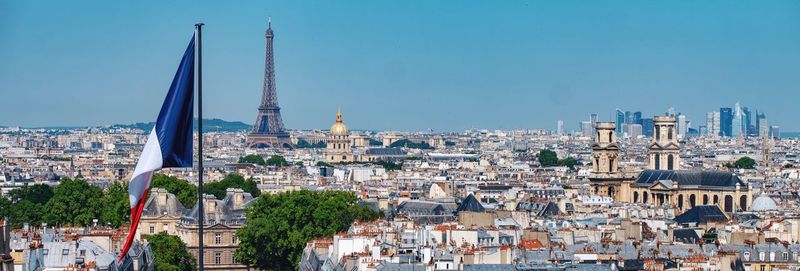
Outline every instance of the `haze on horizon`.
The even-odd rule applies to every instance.
[[[264,65],[264,34],[268,16],[272,17],[275,40],[277,88],[284,121],[288,129],[326,129],[334,121],[337,108],[342,108],[345,123],[352,129],[457,131],[470,128],[503,129],[541,128],[554,129],[557,120],[563,120],[570,131],[593,113],[609,121],[615,108],[643,112],[645,116],[664,113],[670,106],[687,115],[696,127],[705,123],[705,113],[740,102],[752,110],[764,111],[771,125],[780,125],[782,131],[800,131],[796,102],[800,99],[800,2],[796,1],[501,1],[379,1],[249,1],[233,6],[185,1],[106,2],[22,1],[0,1],[0,38],[0,126],[81,126],[154,121],[196,21],[204,21],[204,114],[208,117],[253,123],[261,94]]]

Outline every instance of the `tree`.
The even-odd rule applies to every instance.
[[[390,145],[391,148],[397,148],[402,147],[420,149],[433,149],[433,147],[429,145],[429,144],[425,142],[417,143],[411,141],[407,139],[402,139],[396,141],[391,144]]]
[[[53,197],[53,191],[50,186],[43,184],[37,184],[30,186],[26,186],[15,189],[8,192],[7,197],[0,196],[0,218],[6,218],[11,226],[15,228],[21,227],[26,223],[34,225],[38,225],[45,221],[43,219],[44,205]]]
[[[154,235],[143,235],[143,238],[147,240],[155,257],[154,263],[155,265],[155,270],[162,271],[192,271],[197,269],[196,261],[193,255],[188,252],[186,245],[178,236],[170,235],[162,232]]]
[[[574,170],[575,169],[575,165],[577,165],[577,161],[575,158],[571,157],[568,157],[559,161],[559,165],[567,167]]]
[[[546,167],[557,166],[559,161],[558,160],[557,154],[553,151],[548,149],[542,149],[538,154],[537,158],[539,163],[542,167]]]
[[[265,165],[265,160],[260,155],[256,155],[252,154],[251,155],[247,155],[239,158],[238,163],[245,163],[261,165]]]
[[[323,161],[318,161],[316,164],[317,167],[333,167],[332,165]]]
[[[204,193],[214,195],[218,199],[224,199],[226,192],[227,188],[239,188],[249,193],[254,197],[258,197],[260,194],[260,190],[259,190],[255,181],[251,179],[245,180],[243,176],[238,174],[230,174],[221,180],[216,182],[208,183],[204,184]]]
[[[373,220],[380,216],[367,208],[358,206],[355,194],[343,191],[326,191],[320,192],[314,191],[302,190],[271,195],[263,195],[254,203],[246,209],[247,224],[236,232],[241,243],[234,254],[236,261],[261,269],[272,270],[296,270],[306,243],[313,238],[328,237],[345,230],[356,220]]]
[[[103,193],[102,188],[88,184],[85,180],[75,179],[77,180],[65,179],[53,190],[53,197],[49,200],[45,206],[46,212],[44,216],[44,220],[52,225],[64,225],[83,226],[90,225],[94,219],[99,218],[101,207],[101,200]]]
[[[102,211],[100,215],[100,219],[102,223],[115,228],[124,225],[129,224],[130,220],[130,206],[128,190],[128,182],[113,182],[106,190],[102,198],[101,203]]]
[[[175,177],[162,174],[155,174],[152,179],[151,188],[163,188],[170,193],[174,194],[177,198],[186,208],[190,208],[194,206],[198,199],[197,191],[197,187],[185,180]]]
[[[314,144],[310,144],[310,143],[303,139],[299,139],[297,144],[294,146],[297,148],[326,148],[327,146],[326,142],[320,141]]]
[[[281,167],[289,165],[288,161],[282,156],[278,155],[274,155],[267,159],[266,161],[266,165],[271,166]]]
[[[739,159],[735,162],[733,166],[736,168],[743,169],[754,169],[756,164],[755,160],[749,157],[746,156]]]

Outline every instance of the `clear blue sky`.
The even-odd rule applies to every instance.
[[[43,126],[96,125],[154,120],[196,21],[204,21],[205,116],[253,123],[261,93],[266,20],[271,15],[274,27],[278,94],[286,127],[293,129],[326,128],[334,121],[337,108],[342,107],[346,124],[354,129],[407,130],[459,130],[473,127],[494,129],[555,128],[556,120],[562,119],[570,130],[594,111],[607,120],[615,108],[643,111],[645,115],[662,114],[669,106],[688,115],[695,125],[705,124],[705,113],[741,101],[744,106],[765,111],[770,122],[781,126],[783,131],[800,131],[798,104],[800,97],[800,1],[320,1],[234,1],[221,6],[209,1],[66,1],[0,1],[0,125]]]

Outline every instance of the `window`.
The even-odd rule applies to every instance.
[[[43,249],[42,254],[44,255],[48,255],[49,253],[49,249]]]
[[[215,244],[221,244],[222,237],[221,233],[215,233]]]
[[[69,249],[62,249],[62,255],[68,255],[69,253]]]
[[[166,223],[164,223],[162,229],[163,232],[167,232],[169,228],[169,225]]]
[[[81,250],[80,251],[80,256],[85,256],[86,255],[86,251],[87,250],[83,249]]]
[[[784,252],[783,255],[783,259],[784,261],[788,261],[789,260],[789,256],[788,252]]]
[[[765,259],[765,252],[759,252],[759,259],[760,261],[764,261]]]
[[[155,229],[154,226],[150,225],[152,226],[149,226],[149,232],[150,234],[154,234],[155,233]]]
[[[221,254],[220,252],[216,252],[215,254],[214,263],[218,265],[221,264]]]
[[[235,234],[233,234],[231,239],[231,243],[234,244],[238,243],[237,242],[237,238]]]

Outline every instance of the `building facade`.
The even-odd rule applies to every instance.
[[[351,162],[355,161],[352,151],[352,141],[347,126],[343,123],[341,111],[337,112],[336,122],[331,127],[328,135],[327,144],[326,161],[330,163]]]

